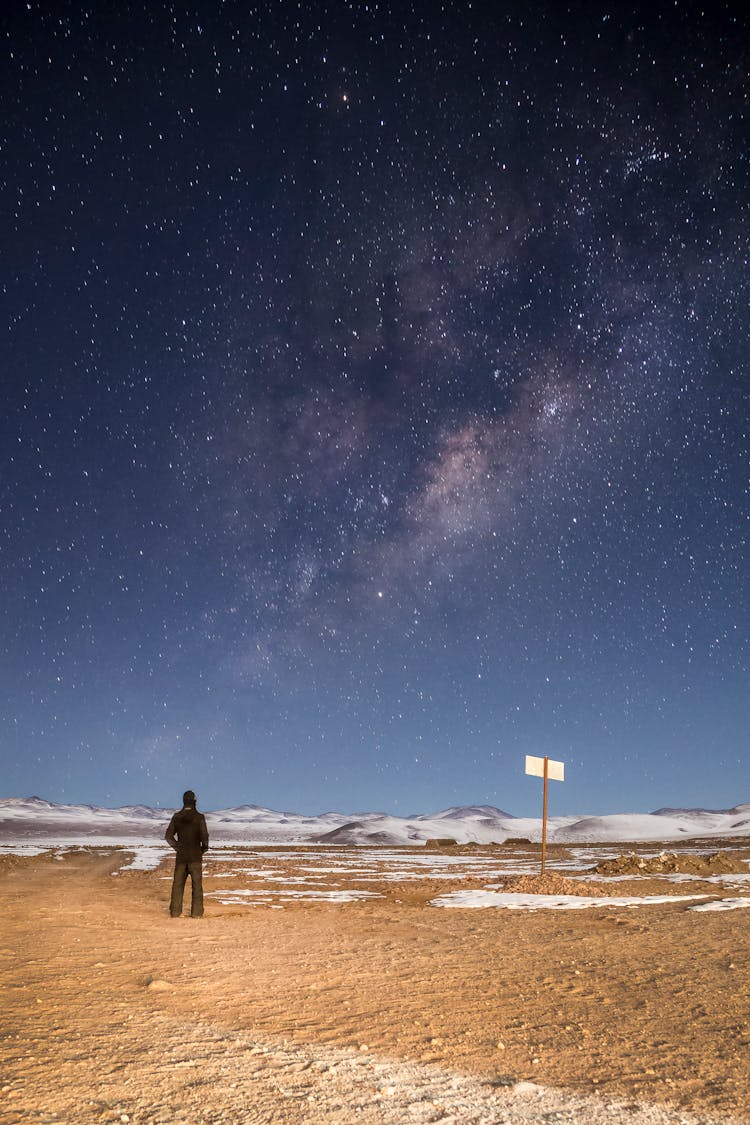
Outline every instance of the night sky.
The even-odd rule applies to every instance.
[[[189,784],[207,809],[250,803],[303,812],[377,810],[406,814],[477,802],[538,816],[542,783],[523,776],[526,753],[565,761],[567,781],[551,785],[550,814],[646,811],[665,805],[722,807],[750,799],[748,653],[750,178],[748,103],[750,20],[745,5],[453,2],[135,4],[125,3],[11,3],[1,18],[2,315],[0,453],[0,795],[107,804],[174,805]]]

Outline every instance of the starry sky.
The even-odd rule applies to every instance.
[[[646,811],[665,805],[721,807],[748,800],[749,261],[748,83],[750,19],[743,4],[414,1],[36,4],[10,2],[1,18],[0,167],[3,207],[0,456],[0,795],[103,804],[174,805],[189,784],[207,809],[252,803],[302,812],[380,810],[404,815],[477,802],[538,816],[542,784],[523,775],[526,753],[565,761],[566,782],[551,784],[550,814]]]

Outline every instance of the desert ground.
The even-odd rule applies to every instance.
[[[388,849],[363,849],[229,848],[210,852],[205,871],[206,909],[203,919],[169,918],[167,910],[172,863],[166,858],[150,871],[128,868],[128,851],[113,847],[53,848],[38,855],[0,857],[0,977],[4,999],[0,1044],[0,1118],[5,1124],[124,1122],[153,1125],[264,1122],[566,1122],[699,1123],[750,1121],[750,913],[746,908],[695,912],[695,901],[731,903],[746,890],[722,871],[748,871],[750,848],[729,840],[689,848],[656,862],[633,856],[603,864],[596,881],[574,885],[597,857],[550,851],[550,873],[544,885],[517,861],[530,859],[523,847],[436,849],[432,865]],[[578,910],[437,908],[437,900],[489,886],[517,892],[598,895],[603,905]],[[678,896],[675,900],[623,906],[627,896]]]

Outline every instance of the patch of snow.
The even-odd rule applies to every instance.
[[[350,902],[372,898],[380,898],[385,897],[374,892],[359,890],[333,890],[327,891],[309,890],[305,891],[297,890],[278,890],[274,889],[269,891],[247,890],[239,890],[231,892],[233,896],[249,897],[259,900],[263,898],[269,899],[273,896],[285,899],[293,898],[310,901]],[[217,898],[226,894],[226,892],[208,892],[206,897],[213,897]]]
[[[48,841],[44,843],[25,843],[21,842],[13,843],[0,843],[0,855],[35,856],[51,850],[56,846]]]
[[[131,862],[120,867],[118,872],[112,874],[118,874],[124,871],[133,870],[149,871],[157,868],[164,859],[174,854],[170,847],[157,847],[147,845],[128,849],[134,853]]]
[[[750,908],[750,898],[737,897],[728,899],[714,900],[689,907],[691,911],[711,912],[712,911],[724,911],[737,909]]]
[[[687,902],[694,898],[705,898],[705,896],[591,897],[568,895],[527,894],[481,890],[465,890],[445,894],[430,901],[429,905],[448,908],[480,908],[499,907],[516,910],[560,909],[565,910],[608,907],[606,908],[634,907],[671,902]]]
[[[258,898],[253,900],[244,898],[234,898],[223,898],[217,899],[218,903],[225,905],[239,905],[249,907],[261,906],[270,909],[284,910],[283,904],[273,903],[267,899]]]

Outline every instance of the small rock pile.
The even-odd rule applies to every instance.
[[[709,855],[693,854],[679,854],[663,851],[655,856],[641,856],[633,852],[621,855],[615,859],[602,861],[590,870],[598,874],[609,875],[661,875],[670,874],[713,875],[743,873],[748,873],[748,864],[730,853],[720,851]]]
[[[605,896],[609,893],[606,888],[590,883],[584,883],[553,873],[546,873],[542,875],[523,875],[510,878],[503,881],[503,890],[507,892],[555,895],[570,895],[590,897],[600,897]]]

